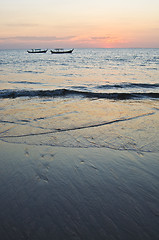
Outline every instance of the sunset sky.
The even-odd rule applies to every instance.
[[[0,49],[35,48],[50,48],[61,47],[70,48],[98,47],[113,48],[117,47],[121,48],[134,47],[155,47],[159,48],[159,0],[77,0],[6,0],[1,0],[0,15]]]

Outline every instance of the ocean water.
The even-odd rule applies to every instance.
[[[81,147],[85,148],[92,147],[103,147],[121,150],[127,149],[140,152],[147,151],[158,151],[158,133],[159,129],[158,116],[159,104],[158,106],[159,92],[159,49],[75,49],[72,54],[54,55],[49,51],[45,54],[29,54],[24,50],[1,50],[0,69],[0,83],[1,115],[0,119],[1,129],[0,138],[2,141],[40,145],[45,145],[71,147]]]
[[[52,55],[49,51],[45,54],[28,54],[26,50],[0,50],[0,206],[0,235],[3,240],[28,239],[35,240],[51,239],[82,240],[135,240],[158,240],[159,232],[159,174],[159,58],[159,49],[75,49],[72,54]]]

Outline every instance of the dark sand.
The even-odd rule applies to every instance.
[[[122,151],[99,148],[94,149],[70,148],[59,147],[33,146],[0,142],[0,235],[2,240],[21,240],[25,239],[34,240],[70,240],[75,239],[88,240],[159,240],[159,166],[158,153],[150,153],[138,154],[134,151]]]

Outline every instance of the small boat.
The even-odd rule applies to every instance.
[[[62,48],[57,48],[53,50],[51,50],[49,51],[53,54],[59,54],[72,53],[74,49],[66,50],[65,50]]]
[[[45,50],[39,49],[30,49],[32,50],[27,50],[28,53],[45,53],[49,50],[47,49],[43,49]]]

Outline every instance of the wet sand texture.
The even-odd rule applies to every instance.
[[[121,240],[125,239],[129,240],[157,240],[159,235],[159,205],[158,201],[159,197],[159,169],[157,153],[145,153],[142,155],[129,151],[117,151],[103,148],[99,149],[66,148],[62,148],[46,146],[31,146],[23,144],[11,144],[1,142],[0,161],[0,234],[3,240],[22,239],[41,240],[80,239],[85,240],[89,239],[94,240]]]

